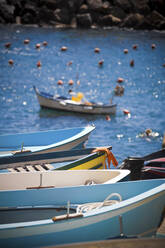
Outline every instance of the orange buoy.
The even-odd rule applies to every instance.
[[[124,53],[127,54],[128,53],[128,49],[124,49]]]
[[[122,96],[124,93],[124,87],[119,85],[117,85],[114,90],[115,95],[118,96]]]
[[[66,45],[65,47],[64,45],[62,48],[61,46],[61,51],[66,51],[67,49]]]
[[[104,62],[104,60],[101,60],[98,62],[99,66],[102,66]]]
[[[74,81],[72,79],[68,81],[69,86],[70,85],[73,85],[74,83]]]
[[[155,49],[156,47],[155,43],[154,45],[153,43],[151,46],[152,49]]]
[[[99,48],[95,48],[94,51],[95,53],[99,53],[100,51],[100,49]]]
[[[25,39],[24,42],[24,44],[29,44],[30,40],[29,39]]]
[[[63,81],[62,80],[58,80],[57,84],[59,85],[63,85]]]
[[[135,44],[131,47],[135,50],[139,47],[137,46],[139,45]]]
[[[10,48],[11,47],[11,43],[9,42],[5,44],[5,46],[6,48]]]
[[[72,65],[72,61],[70,61],[67,63],[67,67],[68,66]]]
[[[77,85],[80,85],[80,80],[77,80]]]
[[[48,45],[47,41],[43,41],[43,45],[46,46]]]
[[[119,77],[117,80],[118,83],[121,83],[125,80],[123,78]]]
[[[42,65],[40,61],[37,62],[37,67],[41,67]]]
[[[9,59],[8,62],[11,66],[12,65],[14,64],[14,61],[11,59]]]
[[[39,44],[41,43],[37,43],[35,47],[37,48],[35,49],[39,49],[41,45]]]
[[[134,61],[133,58],[130,62],[130,66],[134,66]]]
[[[112,120],[111,119],[109,115],[106,115],[106,120],[108,121]]]
[[[130,112],[128,109],[123,109],[123,113],[127,115],[131,113]]]

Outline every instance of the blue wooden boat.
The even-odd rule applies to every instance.
[[[33,154],[21,156],[16,156],[0,157],[0,173],[7,172],[26,172],[33,171],[33,172],[40,171],[57,170],[61,170],[94,169],[103,169],[110,168],[111,161],[114,156],[111,151],[112,147],[103,147],[105,148],[99,147],[101,148],[89,148],[78,150],[74,150],[58,152],[47,153],[39,154]],[[117,160],[116,164],[112,163],[117,166]]]
[[[35,247],[82,242],[104,240],[121,236],[151,237],[155,234],[163,218],[163,212],[165,205],[165,179],[157,179],[155,180],[148,180],[121,182],[113,184],[101,184],[81,186],[64,187],[44,189],[34,189],[10,191],[0,191],[0,221],[0,247]]]
[[[5,135],[0,135],[0,156],[4,156],[23,155],[26,153],[35,153],[39,154],[48,152],[59,151],[69,150],[77,148],[82,148],[84,143],[86,142],[90,134],[95,128],[94,126],[90,125],[85,127],[70,128],[53,130],[36,132],[26,133],[21,133]]]
[[[79,113],[88,114],[111,114],[115,114],[116,112],[117,105],[115,104],[109,104],[97,103],[89,102],[85,101],[85,102],[78,101],[76,100],[80,98],[79,97],[70,99],[72,98],[62,97],[64,96],[58,97],[60,96],[56,97],[54,95],[44,92],[39,91],[39,89],[34,86],[34,90],[35,92],[39,103],[42,108],[46,108],[58,110],[63,111]],[[80,94],[82,93],[77,93]]]

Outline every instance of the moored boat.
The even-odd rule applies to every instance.
[[[112,147],[100,147],[98,148],[90,148],[78,150],[73,150],[60,152],[56,152],[41,154],[33,154],[22,156],[6,157],[0,158],[0,168],[1,168],[0,172],[4,172],[6,169],[6,172],[18,172],[41,171],[56,170],[60,170],[95,169],[99,169],[110,168],[111,160],[116,167],[118,163],[115,158],[111,151]]]
[[[53,109],[62,111],[66,111],[78,113],[91,114],[115,114],[116,112],[117,105],[115,104],[109,104],[97,103],[83,102],[83,103],[64,97],[55,97],[54,95],[47,93],[39,91],[39,89],[34,86],[34,89],[39,103],[41,107]]]
[[[102,184],[64,187],[44,189],[30,189],[26,190],[6,191],[1,192],[0,211],[1,218],[0,229],[0,243],[1,247],[30,247],[35,246],[39,247],[44,246],[82,242],[96,241],[109,239],[121,236],[121,235],[141,237],[150,237],[156,234],[156,232],[163,218],[163,210],[165,206],[165,179],[148,180],[121,182],[111,184]]]
[[[32,132],[26,133],[8,134],[0,135],[0,156],[13,156],[15,155],[20,156],[29,153],[27,154],[33,153],[38,154],[56,151],[62,151],[74,149],[82,148],[85,142],[87,141],[90,134],[95,128],[93,125],[89,125],[85,127],[70,128],[53,130],[43,131]]]

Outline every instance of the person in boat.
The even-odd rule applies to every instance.
[[[71,95],[71,100],[76,102],[80,104],[92,105],[92,103],[91,103],[85,99],[84,94],[81,92],[76,93],[71,90],[69,90],[69,94]]]

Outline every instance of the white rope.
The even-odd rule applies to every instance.
[[[120,194],[116,193],[114,193],[110,194],[103,202],[95,202],[87,203],[79,205],[78,206],[76,210],[77,210],[77,213],[82,213],[97,209],[98,209],[104,206],[108,206],[118,203],[122,201],[122,198]],[[114,196],[116,196],[120,199],[118,200],[110,200],[111,196],[112,198]]]

